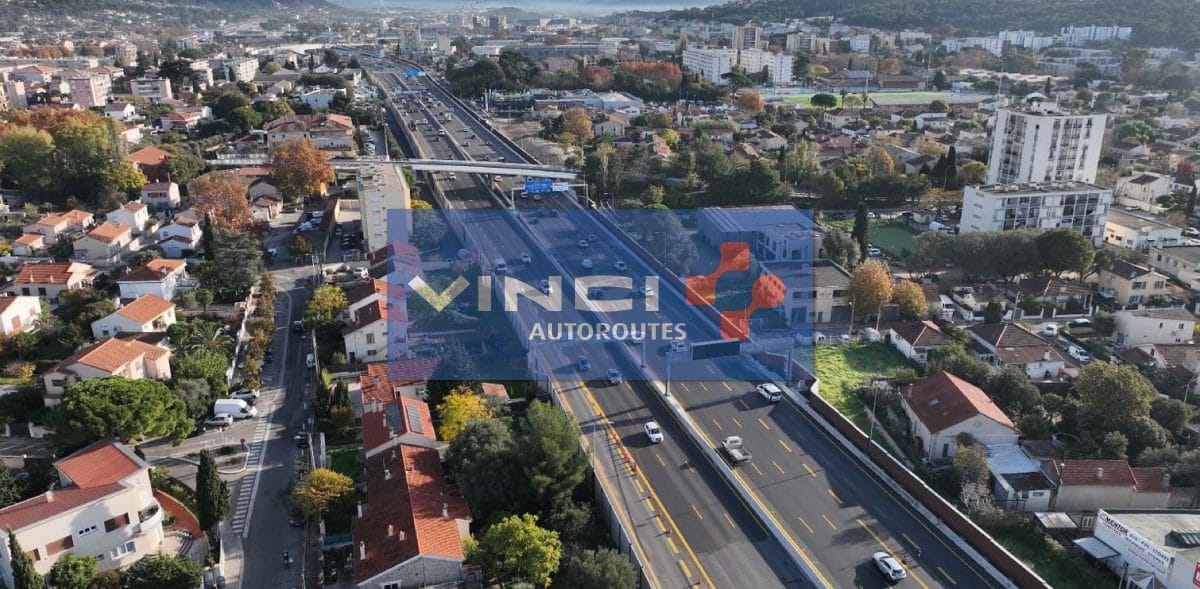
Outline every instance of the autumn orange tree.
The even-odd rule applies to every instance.
[[[250,228],[255,221],[248,201],[246,185],[241,176],[234,171],[218,171],[203,175],[192,180],[188,185],[188,190],[191,206],[202,213],[211,213],[210,217],[215,227],[226,228],[236,231],[244,231]]]
[[[870,260],[855,269],[850,275],[848,289],[855,311],[865,315],[878,312],[884,304],[888,303],[892,299],[893,289],[893,280],[889,268],[884,264],[876,260]]]
[[[762,111],[765,105],[763,100],[759,94],[752,90],[743,90],[737,100],[737,104],[740,109],[749,112],[758,112]]]
[[[586,141],[591,140],[594,136],[591,120],[586,111],[580,107],[572,107],[565,112],[563,116],[563,132],[572,134],[577,140]]]
[[[928,311],[928,305],[923,290],[914,282],[907,280],[902,280],[893,287],[891,301],[898,305],[901,316],[907,319],[921,319]]]
[[[309,139],[284,141],[271,149],[272,175],[285,198],[290,201],[296,201],[324,191],[325,186],[334,181],[336,175],[323,154]]]

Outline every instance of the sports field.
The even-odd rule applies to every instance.
[[[932,91],[933,92],[902,92],[868,93],[868,100],[876,99],[885,100],[889,98],[917,101],[931,101],[937,99],[945,100],[954,97],[953,93]],[[808,93],[804,94],[795,94],[772,96],[767,96],[766,100],[781,100],[788,103],[811,107],[811,98],[817,93]],[[841,97],[839,93],[831,93],[837,98],[839,108],[841,105]]]

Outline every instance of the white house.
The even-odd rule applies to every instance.
[[[1066,364],[1065,360],[1059,352],[1043,339],[1016,323],[998,323],[969,326],[967,330],[973,340],[982,351],[976,353],[980,358],[998,367],[1016,366],[1024,370],[1029,378],[1035,380],[1056,379]]]
[[[1153,216],[1147,213],[1125,211],[1118,209],[1111,209],[1104,226],[1104,243],[1126,248],[1142,250],[1153,247],[1168,247],[1182,244],[1182,228],[1172,224],[1162,218]]]
[[[1200,246],[1181,246],[1177,247],[1160,247],[1152,249],[1148,256],[1148,262],[1154,268],[1178,280],[1191,289],[1200,291]]]
[[[959,434],[968,434],[976,441],[986,445],[1016,443],[1020,433],[1010,418],[979,388],[949,373],[942,371],[915,383],[902,392],[902,405],[913,427],[913,436],[919,452],[931,459],[949,459],[955,455]]]
[[[104,116],[123,122],[127,121],[134,118],[136,114],[136,110],[132,104],[124,102],[114,102],[105,106],[103,110]]]
[[[32,330],[35,326],[42,313],[41,298],[37,296],[5,296],[0,298],[0,335],[9,336],[18,333]]]
[[[936,348],[952,344],[953,340],[947,336],[932,321],[914,321],[912,322],[895,322],[888,325],[887,330],[891,345],[906,357],[924,367],[929,359],[929,353]]]
[[[132,201],[126,203],[119,208],[107,213],[107,221],[118,223],[132,227],[132,235],[140,235],[146,230],[150,217],[147,204],[137,201]]]
[[[171,325],[176,324],[175,304],[153,294],[145,294],[118,309],[112,313],[93,322],[92,327],[94,337],[101,339],[127,333],[140,333],[163,332]]]
[[[181,260],[155,259],[140,267],[130,271],[116,281],[119,289],[119,296],[122,301],[131,301],[147,294],[154,295],[160,299],[173,300],[179,282],[187,276],[185,263]]]
[[[94,345],[86,347],[60,362],[42,375],[45,392],[43,400],[46,406],[51,407],[58,404],[66,390],[76,383],[94,378],[117,376],[134,379],[150,378],[166,380],[171,378],[170,359],[171,352],[162,341],[159,345],[148,343],[136,337],[112,337]]]
[[[1142,344],[1180,344],[1192,341],[1196,323],[1196,317],[1186,310],[1179,308],[1153,308],[1136,310],[1120,311],[1114,314],[1114,338],[1119,347],[1130,347]]]
[[[140,201],[145,204],[154,206],[160,209],[171,210],[178,208],[181,202],[181,196],[178,184],[171,182],[154,182],[146,184],[142,187],[141,192]]]
[[[1158,198],[1170,194],[1172,182],[1170,177],[1158,174],[1148,173],[1140,173],[1135,175],[1119,177],[1113,194],[1119,205],[1135,207],[1143,211],[1154,213],[1160,213],[1166,208],[1158,204]]]
[[[95,559],[99,572],[123,568],[148,555],[157,553],[163,541],[164,511],[154,497],[150,479],[150,467],[128,447],[114,440],[102,440],[55,462],[59,484],[54,488],[0,510],[0,526],[12,533],[31,559],[37,572],[45,576],[59,558],[68,553]],[[0,578],[6,586],[14,586],[9,544],[6,540],[0,548]]]

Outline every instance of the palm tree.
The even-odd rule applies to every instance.
[[[180,345],[186,352],[207,351],[227,353],[233,344],[233,339],[227,332],[226,328],[219,323],[210,321],[197,322],[183,340]]]

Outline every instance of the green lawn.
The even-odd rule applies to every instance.
[[[880,93],[868,94],[868,101],[873,98],[889,98],[887,97],[918,99],[944,99],[952,94],[945,92],[900,92],[898,93]],[[811,99],[816,93],[810,94],[793,94],[780,97],[784,102],[792,104],[798,104],[812,108]],[[835,92],[831,92],[838,100],[838,106],[841,107],[841,98],[840,93]],[[857,96],[861,96],[861,93],[853,93]],[[768,94],[765,98],[772,98]]]
[[[816,376],[819,380],[819,395],[857,424],[860,428],[867,429],[868,423],[862,403],[854,393],[868,377],[885,375],[895,369],[913,366],[897,351],[880,343],[868,344],[826,345],[816,346],[813,352]]]
[[[330,459],[330,467],[335,471],[357,480],[359,476],[357,462],[357,456],[359,448],[358,444],[343,444],[345,445],[330,446],[326,449]]]
[[[883,224],[872,224],[868,231],[868,237],[871,244],[885,251],[895,257],[900,257],[906,251],[913,251],[916,233],[903,224],[898,222]]]
[[[988,529],[989,534],[1032,569],[1056,589],[1074,589],[1115,588],[1116,584],[1111,577],[1104,576],[1089,567],[1076,557],[1057,544],[1050,541],[1038,531],[1027,528]]]

